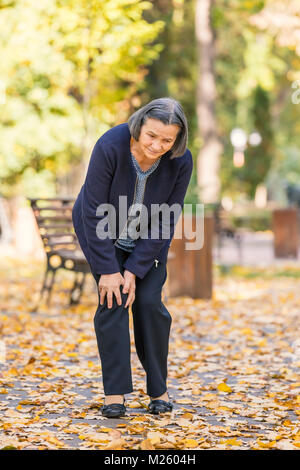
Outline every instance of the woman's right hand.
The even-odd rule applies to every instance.
[[[122,300],[120,290],[120,285],[124,285],[125,281],[121,273],[117,272],[112,274],[101,274],[98,285],[99,289],[100,297],[100,304],[103,305],[105,298],[105,294],[107,297],[107,302],[108,308],[112,308],[113,300],[113,293],[115,295],[118,305],[122,305]]]

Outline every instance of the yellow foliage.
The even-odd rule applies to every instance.
[[[224,383],[220,383],[217,387],[218,390],[224,392],[228,393],[232,393],[232,390],[226,383],[222,382]]]

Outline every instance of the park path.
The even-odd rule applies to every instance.
[[[43,304],[36,314],[29,313],[39,288],[43,264],[18,260],[3,257],[0,272],[0,296],[1,300],[0,327],[2,348],[0,352],[0,448],[11,446],[21,449],[54,449],[58,448],[101,449],[300,449],[300,378],[299,374],[300,356],[299,325],[300,321],[300,270],[295,263],[253,268],[236,266],[226,270],[224,276],[216,266],[214,276],[214,294],[211,300],[196,300],[186,297],[168,299],[166,306],[173,317],[169,356],[169,390],[174,402],[174,412],[161,416],[151,416],[146,409],[148,398],[145,394],[145,376],[135,353],[132,330],[132,369],[135,391],[127,397],[128,412],[126,418],[115,420],[104,419],[99,411],[102,400],[101,372],[93,328],[93,318],[97,300],[93,279],[89,280],[80,306],[67,308],[67,291],[72,280],[62,273],[55,288],[52,305],[48,308]]]

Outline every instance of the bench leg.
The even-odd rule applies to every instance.
[[[48,291],[48,296],[46,304],[49,306],[54,280],[56,272],[56,270],[51,269],[50,270],[48,264],[45,272],[42,286],[40,290],[39,300],[37,302],[35,306],[30,310],[33,312],[37,310],[42,300],[45,291]],[[49,285],[48,279],[50,275],[52,278]]]
[[[72,305],[76,305],[79,303],[83,290],[86,277],[86,273],[81,273],[76,273],[74,283],[70,293],[70,299],[69,306]],[[80,274],[81,274],[81,280],[80,278]]]
[[[46,274],[44,283],[43,288],[44,291],[45,289],[48,293],[48,294],[46,303],[48,307],[50,304],[50,302],[52,291],[53,286],[56,273],[57,270],[56,269],[54,270],[50,269],[52,270],[48,270]],[[51,279],[50,283],[46,282],[48,281],[48,276],[52,278]]]

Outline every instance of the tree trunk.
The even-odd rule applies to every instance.
[[[0,196],[0,239],[1,243],[7,244],[11,243],[13,236],[11,224],[9,215],[9,206],[7,200]]]
[[[57,179],[57,192],[58,196],[77,197],[78,194],[84,182],[88,167],[91,152],[95,143],[96,134],[95,123],[90,111],[90,105],[92,96],[94,92],[92,73],[92,64],[93,58],[88,56],[86,64],[86,80],[83,92],[81,110],[82,108],[82,120],[84,129],[84,133],[81,144],[81,158],[79,162],[73,166],[69,173],[60,178]]]
[[[197,161],[197,181],[201,203],[214,203],[218,201],[220,196],[220,181],[219,177],[220,157],[223,147],[218,136],[215,112],[216,89],[214,69],[215,47],[215,33],[211,24],[211,9],[215,0],[197,0],[196,5],[195,26],[198,55],[198,65],[199,71],[198,75],[197,98],[197,112],[199,133],[202,141],[202,147],[199,153]]]

